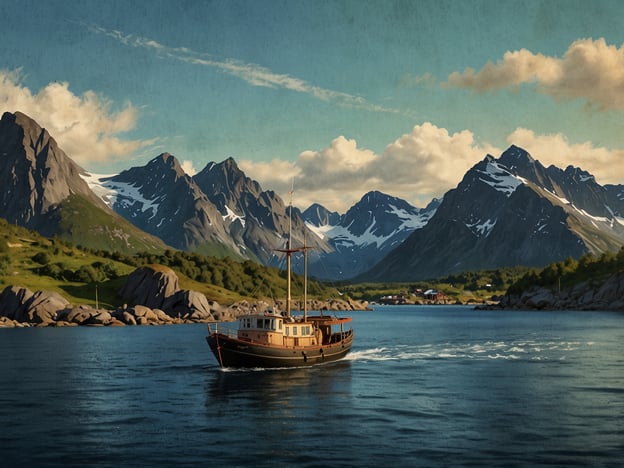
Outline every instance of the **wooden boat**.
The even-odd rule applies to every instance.
[[[272,368],[310,366],[339,360],[349,353],[355,335],[350,325],[352,317],[338,317],[325,314],[321,312],[310,316],[307,311],[307,247],[291,249],[289,232],[287,248],[278,250],[286,254],[287,274],[287,287],[286,310],[282,312],[271,310],[239,316],[236,328],[218,329],[219,324],[209,325],[207,341],[220,366],[224,368]],[[295,316],[291,314],[291,254],[302,251],[304,254],[304,288],[303,315]]]

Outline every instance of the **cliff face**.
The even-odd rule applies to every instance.
[[[79,176],[85,171],[74,163],[58,146],[48,132],[23,113],[18,112],[14,113],[5,112],[0,121],[0,186],[3,188],[0,201],[0,215],[12,223],[16,223],[37,230],[48,222],[47,215],[72,194],[78,194],[89,199],[92,203],[101,208],[105,208],[104,203],[89,190],[87,183]]]

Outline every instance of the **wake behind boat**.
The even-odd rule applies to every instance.
[[[278,250],[286,254],[287,272],[287,287],[286,310],[280,313],[272,310],[240,316],[235,329],[218,330],[218,324],[208,326],[207,341],[220,366],[224,368],[269,368],[310,366],[335,361],[345,357],[350,350],[355,336],[350,326],[352,317],[337,317],[323,314],[307,315],[307,247],[292,249],[290,243],[291,234],[289,226],[288,244],[286,249]],[[300,251],[304,252],[304,308],[302,316],[291,316],[291,254]]]

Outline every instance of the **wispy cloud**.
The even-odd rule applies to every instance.
[[[561,58],[546,56],[542,54],[535,54],[525,49],[505,53],[502,59],[495,63],[489,62],[478,71],[468,67],[463,73],[455,72],[450,75],[444,86],[470,89],[482,93],[505,88],[515,88],[526,83],[534,83],[538,91],[559,100],[583,99],[589,107],[601,110],[624,110],[624,45],[620,47],[610,45],[602,38],[597,40],[587,39],[580,39],[572,43]]]
[[[403,111],[374,104],[359,96],[316,86],[302,79],[287,74],[277,73],[259,64],[243,62],[233,58],[218,60],[211,57],[211,55],[184,47],[170,47],[152,39],[130,34],[126,34],[117,30],[109,30],[97,25],[86,25],[91,31],[110,37],[125,45],[136,48],[148,50],[160,56],[195,65],[213,68],[242,80],[253,86],[285,89],[309,95],[322,101],[335,103],[340,106],[360,109],[373,112],[377,112],[401,114]]]

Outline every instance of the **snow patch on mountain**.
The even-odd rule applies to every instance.
[[[155,217],[159,207],[158,199],[151,200],[144,197],[140,192],[140,186],[125,183],[115,182],[108,179],[115,176],[92,174],[82,174],[81,176],[87,183],[93,192],[97,194],[109,207],[113,207],[117,203],[126,206],[131,206],[140,203],[142,213],[150,210]]]
[[[469,223],[464,224],[474,233],[478,236],[483,236],[487,237],[495,226],[497,221],[489,219],[483,222],[479,221],[471,224]]]
[[[391,209],[386,211],[386,213],[395,215],[399,219],[403,221],[403,222],[396,232],[407,229],[414,230],[422,227],[428,222],[431,217],[435,212],[435,210],[422,214],[415,215],[409,212],[404,209],[401,209],[393,205],[389,205]]]
[[[502,192],[509,198],[518,186],[526,183],[525,179],[519,176],[514,175],[496,161],[494,160],[489,160],[484,171],[477,171],[486,177],[480,177],[479,180],[491,186],[498,191]]]
[[[242,227],[245,227],[245,216],[242,216],[237,214],[226,205],[225,206],[226,210],[226,214],[222,216],[224,221],[229,221],[233,223],[234,222],[238,220],[241,223]]]
[[[349,229],[350,226],[345,227],[338,225],[331,228],[324,233],[326,237],[333,240],[333,244],[338,248],[350,248],[356,246],[363,247],[374,244],[379,248],[382,245],[395,234],[393,233],[387,236],[378,236],[373,233],[376,223],[375,217],[365,231],[362,235],[353,235]]]
[[[373,214],[371,223],[367,227],[364,233],[357,235],[353,234],[350,229],[351,225],[347,226],[326,224],[321,226],[317,226],[310,222],[306,222],[307,227],[316,235],[323,240],[331,240],[336,247],[365,247],[374,244],[379,248],[399,233],[405,231],[411,231],[421,228],[426,224],[436,210],[416,215],[393,205],[389,205],[390,210],[385,210],[385,213],[394,216],[401,221],[401,222],[395,230],[386,236],[379,236],[374,233],[377,222]]]
[[[111,199],[114,199],[116,196],[116,192],[109,188],[105,186],[102,181],[111,177],[114,177],[115,174],[107,175],[84,173],[80,174],[82,179],[86,182],[91,190],[97,195],[110,207],[112,203]]]

